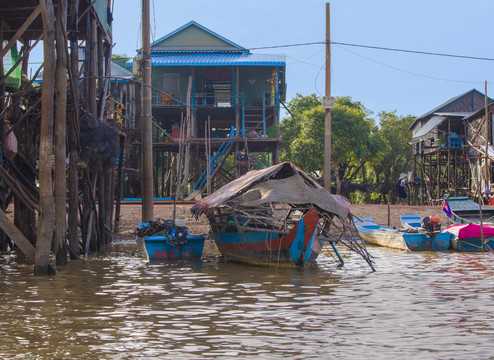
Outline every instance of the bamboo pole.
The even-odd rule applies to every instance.
[[[54,92],[55,68],[55,50],[54,46],[55,34],[55,20],[53,4],[51,0],[40,0],[43,23],[44,69],[43,75],[42,98],[42,108],[40,132],[39,169],[40,206],[39,223],[39,228],[35,256],[35,274],[44,275],[49,274],[49,257],[53,233],[55,215],[54,210],[53,185],[51,170],[51,159],[53,151],[53,107],[54,103],[53,96]]]

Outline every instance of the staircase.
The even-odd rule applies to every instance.
[[[211,159],[210,168],[210,177],[215,173],[216,168],[221,167],[223,163],[226,158],[231,152],[230,148],[232,144],[231,139],[235,137],[235,133],[233,125],[230,132],[226,138],[230,140],[225,140],[215,154]],[[201,190],[204,185],[207,179],[207,167],[202,173],[191,192],[191,193],[197,190]]]

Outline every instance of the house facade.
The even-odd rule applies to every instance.
[[[285,101],[286,86],[285,81],[286,57],[278,55],[256,54],[192,21],[151,44],[152,82],[152,113],[154,124],[153,146],[156,168],[155,194],[166,196],[172,194],[177,172],[181,178],[182,193],[205,192],[206,185],[210,183],[210,191],[232,180],[253,167],[261,159],[275,164],[279,162],[280,135],[279,130],[280,102]],[[140,75],[140,55],[131,62],[135,75]]]

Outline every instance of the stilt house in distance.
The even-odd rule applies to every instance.
[[[490,157],[494,157],[492,122],[491,105],[488,106],[488,116],[487,131],[485,123],[486,104],[492,104],[493,100],[473,88],[472,90],[455,97],[423,115],[416,118],[410,127],[413,132],[411,145],[414,158],[413,178],[410,182],[411,198],[420,204],[440,204],[446,196],[466,196],[477,197],[479,186],[483,189],[490,187],[490,181],[491,165],[488,166],[489,171],[485,172],[485,165],[486,133]]]
[[[278,164],[280,143],[279,124],[280,102],[285,101],[285,74],[286,60],[282,55],[255,54],[193,21],[192,21],[151,44],[152,86],[153,145],[155,168],[155,196],[172,196],[177,182],[182,184],[182,194],[195,194],[212,191],[255,167],[256,162],[262,161],[267,164]],[[140,54],[126,65],[133,65],[135,75],[140,76]],[[182,178],[177,181],[176,173]]]

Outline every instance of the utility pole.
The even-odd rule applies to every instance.
[[[324,156],[323,179],[325,189],[331,192],[331,109],[334,105],[334,104],[331,98],[331,55],[330,32],[330,4],[326,2],[326,62],[325,66],[326,68],[325,75],[326,73],[325,82],[325,96],[323,99],[323,106],[325,110]]]
[[[141,129],[142,133],[141,140],[141,186],[142,208],[142,222],[147,222],[154,219],[153,210],[153,167],[152,144],[152,119],[151,115],[152,111],[151,102],[151,69],[150,46],[150,7],[149,0],[142,0],[142,68],[143,80],[142,103],[142,120]]]

